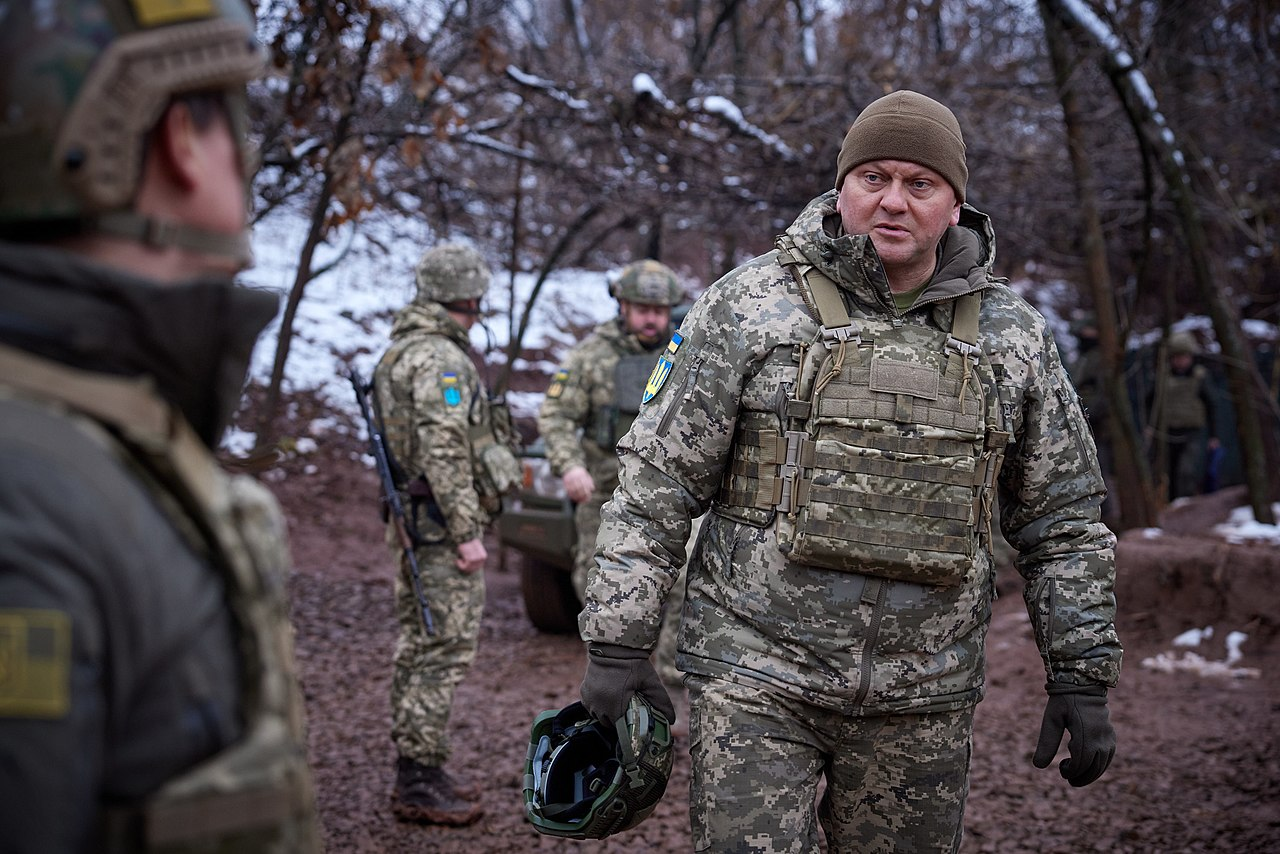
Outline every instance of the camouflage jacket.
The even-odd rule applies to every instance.
[[[780,266],[774,250],[730,272],[700,297],[683,324],[670,371],[619,446],[621,486],[606,506],[580,626],[583,639],[650,650],[657,641],[662,605],[680,569],[691,517],[710,509],[692,557],[677,663],[688,672],[760,682],[813,703],[854,714],[955,709],[976,703],[982,693],[983,651],[995,589],[993,559],[984,549],[960,586],[935,587],[804,566],[787,560],[778,547],[772,520],[734,519],[715,501],[732,451],[738,412],[778,406],[781,386],[796,376],[796,344],[811,341],[819,327],[793,277]],[[874,249],[865,235],[844,235],[831,191],[810,203],[787,232],[810,261],[841,287],[850,310],[950,330],[954,296],[980,289],[979,344],[989,358],[1004,429],[1013,434],[998,481],[1002,532],[1017,551],[1029,614],[1048,679],[1087,685],[1115,685],[1122,653],[1114,628],[1114,537],[1098,519],[1103,487],[1091,435],[1044,318],[990,274],[995,237],[987,217],[968,207],[945,238],[937,273],[907,313],[896,308]]]
[[[296,680],[285,586],[289,567],[284,518],[270,493],[249,477],[220,472],[206,441],[221,435],[222,418],[236,402],[256,333],[274,314],[275,298],[212,281],[160,286],[85,263],[66,253],[0,244],[0,510],[0,672],[0,803],[0,831],[5,850],[184,851],[194,850],[313,851],[320,848],[306,754],[302,696]]]
[[[612,433],[606,421],[617,421],[619,402],[615,373],[620,360],[627,357],[637,357],[648,361],[647,370],[657,358],[657,351],[645,348],[634,335],[626,332],[623,319],[618,317],[599,325],[588,337],[570,351],[555,375],[539,413],[538,429],[546,444],[546,454],[553,472],[559,477],[574,466],[583,466],[594,479],[597,494],[610,495],[617,484],[618,465],[615,447],[601,432]],[[639,406],[639,392],[633,405]]]
[[[469,334],[437,303],[411,303],[397,314],[391,332],[392,345],[382,357],[375,371],[375,394],[389,449],[409,480],[423,475],[445,524],[443,533],[454,545],[479,538],[500,509],[500,496],[482,473],[480,437],[492,436],[496,426],[492,403],[471,357]],[[438,538],[422,528],[434,523],[419,517],[419,528],[429,542]],[[402,496],[407,508],[411,502],[408,494]]]

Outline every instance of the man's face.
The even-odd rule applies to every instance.
[[[636,303],[626,300],[620,300],[620,314],[624,320],[625,327],[628,333],[633,334],[644,346],[652,346],[663,341],[670,323],[671,313],[671,306]]]
[[[470,330],[476,322],[480,313],[480,299],[468,299],[466,300],[457,300],[444,305],[446,310],[453,319],[466,330]]]
[[[900,160],[877,160],[861,164],[848,173],[837,197],[837,207],[847,234],[868,234],[881,259],[893,290],[908,290],[923,283],[934,269],[937,244],[948,227],[957,224],[961,207],[953,189],[939,173],[922,165]]]

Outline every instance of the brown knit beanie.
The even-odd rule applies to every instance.
[[[914,162],[930,168],[942,175],[954,189],[958,200],[964,202],[968,175],[964,141],[958,121],[950,109],[930,98],[910,90],[901,90],[879,98],[864,109],[847,132],[837,160],[836,190],[840,188],[846,175],[857,166],[872,160],[890,159]]]

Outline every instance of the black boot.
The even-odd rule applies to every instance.
[[[397,819],[409,822],[455,826],[471,825],[484,814],[483,806],[470,800],[456,787],[448,774],[439,766],[427,766],[405,757],[398,757],[395,789],[392,796],[392,810]]]

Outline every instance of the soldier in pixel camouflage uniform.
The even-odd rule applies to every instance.
[[[471,357],[468,332],[478,316],[480,301],[490,285],[491,273],[477,250],[461,244],[445,243],[426,251],[418,265],[416,298],[394,318],[391,346],[380,360],[374,375],[375,402],[391,455],[398,462],[402,504],[409,510],[423,590],[434,622],[435,636],[426,635],[408,573],[408,564],[393,527],[388,524],[388,543],[400,568],[396,581],[396,609],[400,630],[395,650],[392,690],[393,738],[398,753],[392,809],[400,820],[451,825],[471,824],[483,815],[483,807],[442,768],[449,755],[447,728],[454,692],[474,660],[485,595],[483,569],[487,556],[482,534],[501,509],[501,497],[517,483],[522,472],[511,448],[514,437],[506,408],[490,399]]]
[[[678,658],[691,694],[691,821],[697,851],[818,851],[818,821],[831,851],[956,851],[961,839],[974,706],[983,694],[983,650],[995,590],[990,528],[998,494],[1001,531],[1018,552],[1027,609],[1045,668],[1048,698],[1033,762],[1045,768],[1069,731],[1069,752],[1059,771],[1074,787],[1091,783],[1105,771],[1116,746],[1105,700],[1118,675],[1122,653],[1114,628],[1114,536],[1098,519],[1104,491],[1091,435],[1044,318],[993,276],[994,235],[989,218],[963,202],[968,172],[960,127],[948,108],[914,92],[899,91],[871,103],[851,126],[839,154],[835,189],[814,199],[769,252],[728,273],[700,296],[651,378],[642,411],[619,447],[621,484],[605,508],[580,628],[589,652],[581,698],[599,718],[612,720],[635,692],[666,713],[672,706],[646,657],[657,639],[659,614],[681,563],[690,519],[710,510],[691,561]]]
[[[594,564],[595,544],[602,504],[609,499],[618,483],[616,445],[638,412],[646,381],[661,348],[671,335],[671,309],[685,298],[674,272],[657,261],[644,260],[625,266],[609,290],[619,304],[619,316],[603,323],[568,353],[552,380],[539,413],[538,430],[545,441],[547,458],[554,474],[561,477],[567,494],[575,504],[576,547],[572,581],[580,600],[584,598],[588,571]],[[682,594],[682,579],[675,584],[657,654],[658,669],[669,686],[680,683],[674,664],[674,635]]]
[[[0,492],[0,850],[7,852],[313,852],[321,847],[307,758],[303,699],[296,678],[285,588],[290,566],[283,517],[273,497],[251,477],[222,472],[213,456],[240,395],[254,342],[277,308],[275,296],[234,285],[234,275],[249,262],[245,87],[264,67],[250,6],[240,0],[180,4],[125,0],[54,0],[0,5]]]

